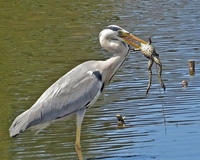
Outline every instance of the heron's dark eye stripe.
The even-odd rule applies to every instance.
[[[98,80],[102,81],[102,76],[99,71],[94,71],[93,73],[96,77]]]
[[[113,26],[109,26],[106,28],[114,31],[119,31],[121,28]]]
[[[118,39],[114,38],[113,38],[110,40],[118,41]]]

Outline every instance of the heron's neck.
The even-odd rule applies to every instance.
[[[104,68],[106,70],[104,70],[106,74],[104,75],[106,75],[105,80],[105,84],[107,85],[110,81],[119,68],[121,67],[129,53],[129,49],[128,51],[125,52],[127,53],[119,54],[114,54],[112,57],[105,61],[103,62],[105,63]]]

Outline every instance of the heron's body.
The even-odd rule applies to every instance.
[[[77,118],[77,134],[76,145],[80,147],[80,137],[81,125],[86,109],[92,105],[97,99],[100,95],[106,85],[108,85],[113,76],[123,63],[128,55],[130,49],[129,45],[130,39],[132,35],[130,33],[119,27],[114,25],[109,26],[99,34],[99,38],[101,46],[107,50],[114,53],[114,54],[111,58],[104,61],[88,61],[81,64],[74,68],[58,80],[44,92],[41,96],[35,103],[32,107],[21,114],[15,119],[9,130],[10,132],[10,136],[14,137],[29,128],[32,127],[45,124],[50,123],[57,120],[69,117],[71,115],[75,114]]]
[[[22,132],[28,128],[34,126],[39,125],[44,126],[40,124],[46,123],[47,124],[52,121],[69,116],[76,113],[79,109],[87,108],[93,104],[97,99],[100,95],[104,88],[109,82],[113,76],[116,71],[115,68],[117,67],[113,64],[123,64],[121,57],[116,56],[111,58],[106,61],[88,61],[81,64],[76,67],[59,79],[51,86],[45,91],[32,107],[17,117],[10,129],[10,136],[13,137],[17,135]],[[109,61],[113,61],[112,65],[108,65]],[[106,73],[103,77],[102,73]],[[124,56],[123,60],[126,58]],[[121,61],[121,63],[118,62]]]

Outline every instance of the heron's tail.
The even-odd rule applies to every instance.
[[[24,131],[28,128],[29,128],[29,121],[28,123],[29,115],[29,110],[27,110],[18,116],[16,118],[12,124],[9,129],[10,137],[15,137],[19,134]]]

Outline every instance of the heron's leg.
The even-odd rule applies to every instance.
[[[151,86],[152,80],[152,68],[151,70],[153,63],[153,59],[149,59],[148,64],[148,69],[149,79],[148,86],[146,91],[146,95],[147,95]]]
[[[81,127],[82,123],[86,110],[86,108],[84,108],[82,109],[77,111],[76,114],[76,140],[75,145],[76,149],[79,148],[77,149],[81,149],[80,141],[81,131]]]
[[[162,74],[162,64],[159,59],[159,55],[157,53],[154,57],[153,55],[153,59],[157,66],[158,70],[158,78],[159,82],[161,85],[161,86],[164,90],[164,92],[166,88],[161,76]]]

